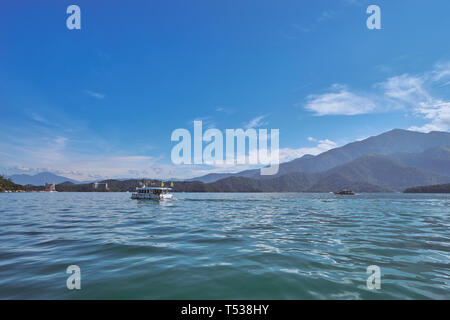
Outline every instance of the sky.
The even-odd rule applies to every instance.
[[[212,172],[239,171],[252,166],[176,165],[171,161],[171,151],[176,142],[171,141],[171,134],[177,127],[193,131],[193,120],[201,120],[204,129],[255,128],[279,129],[280,162],[288,161],[306,154],[316,154],[396,128],[425,132],[450,130],[450,22],[448,15],[450,4],[448,0],[421,1],[415,0],[382,1],[378,0],[261,0],[83,1],[82,0],[0,1],[0,172],[6,175],[48,171],[81,181],[109,178],[188,178]],[[379,5],[381,12],[381,30],[369,30],[366,25],[368,5]],[[66,25],[68,6],[74,4],[81,8],[81,29],[69,30]]]

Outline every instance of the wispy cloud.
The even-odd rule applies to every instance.
[[[114,153],[108,152],[92,152],[92,150],[78,150],[70,147],[72,142],[69,138],[62,136],[50,137],[52,136],[42,136],[33,138],[29,137],[26,139],[13,139],[7,142],[0,142],[0,154],[2,159],[3,165],[2,171],[10,175],[16,173],[23,173],[34,174],[45,171],[49,171],[58,174],[77,180],[87,180],[107,178],[136,177],[159,177],[168,174],[169,168],[159,164],[160,158],[142,155],[130,154],[124,151],[119,150],[115,150]],[[102,149],[100,145],[97,145],[98,149]]]
[[[209,129],[216,128],[216,123],[212,116],[205,116],[203,117],[197,117],[194,119],[187,122],[188,127],[193,128],[194,126],[194,121],[201,121],[202,123],[202,128],[205,129]]]
[[[298,31],[302,33],[307,33],[311,31],[312,31],[311,27],[305,27],[295,23],[291,25],[295,31]],[[295,36],[291,36],[294,37],[295,39]]]
[[[425,119],[431,121],[423,126],[413,126],[408,129],[424,132],[437,131],[446,131],[450,129],[450,101],[435,100],[430,104],[422,105],[418,107],[414,110],[417,115],[421,116]]]
[[[31,116],[29,120],[21,125],[16,123],[13,125],[2,123],[4,131],[0,140],[0,171],[8,175],[19,173],[35,174],[44,171],[48,171],[78,180],[86,180],[121,177],[142,177],[147,171],[149,176],[155,177],[169,174],[173,168],[158,164],[161,158],[134,153],[112,146],[110,142],[104,139],[88,128],[82,126],[76,121],[68,120],[63,117],[58,118],[60,125],[57,129],[47,124],[57,120],[35,114]],[[140,174],[131,175],[128,170],[135,170]]]
[[[327,10],[323,12],[322,13],[319,17],[318,20],[320,22],[322,22],[326,20],[330,19],[336,15],[336,12],[331,10]]]
[[[385,112],[403,110],[427,121],[423,126],[410,126],[411,130],[428,132],[434,130],[446,131],[450,129],[450,98],[447,92],[433,92],[433,87],[442,87],[449,83],[450,73],[450,63],[439,63],[430,71],[416,75],[404,74],[397,76],[391,77],[382,82],[374,84],[367,92],[352,92],[346,85],[333,85],[328,92],[317,95],[309,95],[306,100],[305,109],[312,112],[317,116],[338,115],[357,115],[378,112]]]
[[[105,155],[79,154],[67,153],[63,159],[54,159],[50,162],[45,162],[49,165],[42,165],[38,167],[25,167],[21,165],[16,166],[6,169],[9,175],[22,172],[30,174],[35,174],[41,172],[47,171],[80,181],[87,180],[113,178],[126,178],[160,177],[167,174],[169,170],[163,170],[153,157],[145,156],[121,156]]]
[[[101,93],[88,90],[84,90],[84,94],[85,93],[90,96],[97,99],[103,99],[107,96],[105,94]]]
[[[260,169],[263,165],[259,164],[253,165],[248,163],[248,159],[251,157],[258,157],[258,153],[261,152],[265,153],[265,150],[251,149],[253,150],[248,150],[248,154],[244,155],[237,155],[237,158],[247,162],[244,164],[229,164],[225,163],[210,165],[181,165],[174,167],[174,173],[173,177],[191,178],[212,173],[234,173],[250,169]],[[310,147],[288,148],[279,148],[279,157],[280,163],[286,162],[303,156],[308,154],[313,155],[317,155],[338,146],[335,142],[328,139],[321,140],[315,141],[317,145]]]
[[[260,168],[262,165],[253,165],[248,163],[240,165],[232,164],[204,165],[172,165],[164,156],[156,157],[130,153],[123,150],[114,149],[114,154],[109,146],[102,146],[103,142],[92,136],[90,141],[92,145],[87,149],[74,148],[75,141],[69,136],[61,135],[54,136],[50,129],[45,135],[35,136],[21,136],[13,135],[0,142],[0,156],[3,166],[0,171],[8,175],[19,173],[35,174],[40,172],[47,171],[80,181],[114,178],[189,178],[208,173],[219,172],[237,172],[243,170]],[[315,155],[328,150],[336,146],[334,142],[327,139],[321,140],[309,138],[309,143],[313,142],[314,146],[295,148],[281,148],[279,153],[281,163],[308,154]],[[251,154],[256,153],[260,150],[249,150],[249,155],[236,155],[240,157],[249,158]],[[261,116],[254,119],[254,125],[263,123]],[[92,146],[96,146],[99,152],[92,152]]]
[[[216,112],[224,113],[228,115],[233,114],[234,112],[234,110],[228,108],[222,107],[220,107],[220,106],[216,108]]]
[[[412,76],[405,74],[393,77],[388,79],[384,82],[377,85],[384,90],[384,95],[388,98],[390,98],[400,102],[409,104],[413,104],[419,101],[429,101],[431,97],[424,87],[425,78],[418,76]]]
[[[313,112],[318,116],[329,115],[355,115],[367,113],[374,111],[377,105],[370,99],[358,94],[350,92],[346,86],[336,84],[332,86],[332,92],[328,92],[320,95],[309,95],[307,98],[306,109]]]
[[[260,127],[265,126],[269,123],[265,121],[262,120],[268,116],[266,115],[261,115],[250,120],[249,122],[245,123],[244,124],[244,128],[248,129],[251,128],[256,128]]]
[[[432,85],[438,84],[442,81],[447,81],[450,77],[450,63],[436,65],[435,69],[430,72],[419,75],[412,76],[407,74],[391,78],[381,85],[385,90],[385,95],[404,107],[408,111],[412,111],[413,114],[426,120],[428,123],[421,126],[411,126],[409,129],[422,132],[437,131],[446,131],[450,129],[450,96],[441,97],[436,94],[431,93],[431,89]]]
[[[348,5],[353,5],[360,6],[364,3],[361,2],[364,2],[361,0],[342,0],[343,4]],[[364,1],[365,2],[366,2],[368,1]]]
[[[47,119],[40,115],[36,113],[32,113],[30,114],[29,115],[30,119],[38,123],[39,124],[47,126],[52,125],[52,123]]]
[[[289,26],[292,28],[282,35],[287,39],[292,40],[297,39],[299,35],[311,32],[313,32],[318,29],[319,26],[323,24],[345,12],[345,7],[350,6],[361,6],[362,4],[360,0],[341,0],[333,9],[329,9],[319,12],[313,22],[308,25],[301,25],[297,23],[294,23]]]
[[[432,73],[432,77],[433,81],[439,81],[443,79],[447,79],[450,78],[450,62],[445,62],[447,63],[438,63]]]
[[[313,147],[303,147],[295,149],[291,148],[280,148],[280,162],[286,162],[303,156],[308,154],[313,155],[317,155],[324,152],[337,147],[337,145],[335,142],[328,139],[320,140],[318,141],[313,138],[314,140],[309,139],[312,137],[309,137],[308,140],[317,142],[317,145]]]

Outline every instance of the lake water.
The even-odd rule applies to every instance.
[[[450,299],[450,195],[365,194],[353,196],[337,196],[330,194],[237,194],[175,193],[175,200],[163,202],[131,200],[128,193],[28,193],[24,194],[0,194],[0,299],[30,298],[83,299],[403,299]],[[81,290],[68,290],[66,267],[77,264],[81,270]],[[372,264],[381,268],[381,289],[369,290],[366,285],[367,269]]]

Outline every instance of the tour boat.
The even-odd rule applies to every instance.
[[[169,192],[173,188],[159,187],[148,187],[144,186],[142,187],[137,187],[135,192],[132,193],[131,199],[147,199],[158,200],[173,199],[173,195]]]

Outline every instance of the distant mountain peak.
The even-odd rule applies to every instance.
[[[15,183],[23,185],[28,185],[41,186],[46,184],[44,183],[53,183],[53,182],[57,184],[65,182],[78,183],[80,182],[63,176],[60,176],[50,172],[41,172],[34,175],[24,174],[16,174],[9,177]]]
[[[363,140],[349,143],[341,147],[332,149],[315,156],[310,156],[306,155],[288,162],[280,164],[278,176],[295,172],[313,173],[322,172],[352,161],[360,157],[370,154],[383,155],[387,155],[403,153],[421,153],[433,148],[440,147],[450,147],[450,133],[435,131],[429,133],[425,133],[396,128],[378,135],[369,137]],[[247,170],[238,173],[232,174],[223,173],[219,175],[210,175],[193,179],[204,182],[213,182],[231,176],[241,176],[259,179],[264,179],[270,177],[260,177],[258,170]]]
[[[392,129],[384,133],[395,132],[405,132],[403,133],[408,132],[414,132],[416,131],[412,131],[404,129],[403,129],[396,128]]]

